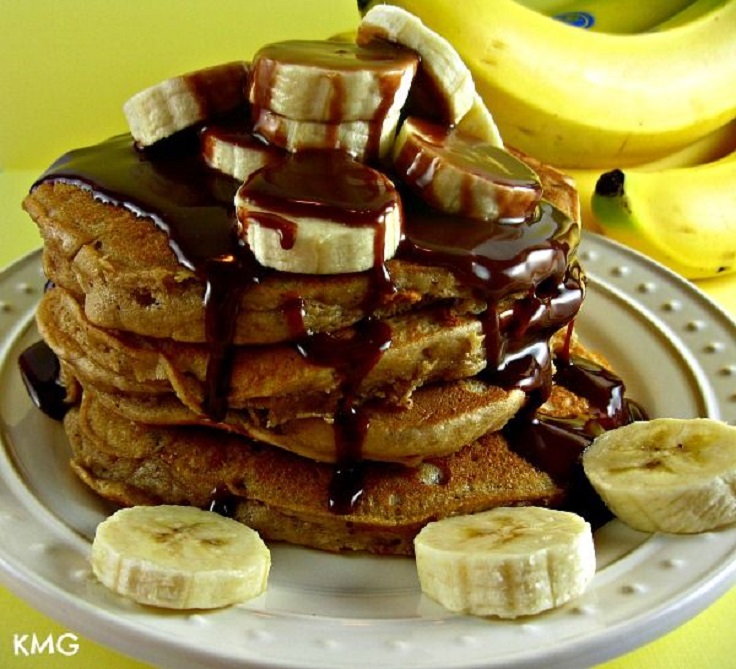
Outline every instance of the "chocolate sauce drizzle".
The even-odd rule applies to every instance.
[[[590,360],[569,355],[569,336],[565,346],[555,359],[554,382],[588,401],[591,411],[583,417],[563,418],[547,415],[532,406],[525,409],[507,425],[504,431],[513,448],[540,469],[546,472],[569,491],[565,502],[567,508],[583,516],[596,528],[611,519],[611,514],[592,487],[584,473],[581,460],[583,452],[599,434],[635,421],[648,419],[645,410],[633,400],[625,396],[625,385],[620,378],[604,367]]]
[[[328,494],[328,506],[334,513],[345,514],[350,512],[362,495],[361,445],[363,444],[370,425],[369,416],[356,405],[356,395],[363,380],[378,362],[383,354],[391,345],[391,327],[383,321],[368,318],[359,328],[347,333],[320,333],[304,339],[298,345],[298,349],[304,357],[315,364],[331,367],[337,371],[341,380],[341,396],[335,416],[335,427],[336,467]]]
[[[61,420],[67,412],[66,391],[60,382],[60,367],[59,360],[49,346],[43,341],[38,341],[23,351],[19,357],[19,366],[22,380],[31,399],[38,408],[51,418],[55,420]]]
[[[241,292],[262,279],[267,271],[257,263],[248,247],[240,242],[237,234],[233,200],[238,184],[233,179],[208,168],[200,157],[198,136],[194,133],[182,133],[174,139],[164,141],[152,149],[138,150],[129,135],[116,136],[99,145],[70,152],[54,163],[33,186],[50,181],[74,184],[89,191],[99,200],[125,208],[147,221],[151,221],[167,235],[170,247],[181,264],[196,273],[204,283],[203,301],[205,305],[207,338],[210,348],[204,411],[216,420],[221,420],[226,412],[229,387],[229,366],[232,356],[232,341]]]
[[[586,292],[584,277],[572,254],[577,243],[578,227],[565,215],[543,200],[533,217],[521,223],[451,219],[423,205],[404,192],[405,234],[397,255],[404,260],[447,268],[487,305],[481,314],[488,358],[484,378],[505,388],[519,387],[530,395],[530,407],[537,408],[548,396],[552,382],[552,358],[548,343],[550,335],[573,320]],[[136,150],[129,135],[120,135],[100,144],[68,153],[51,166],[33,186],[46,182],[72,183],[90,191],[96,199],[126,208],[164,232],[179,262],[203,280],[210,362],[208,367],[205,412],[220,421],[227,410],[234,329],[242,292],[263,280],[267,273],[238,238],[233,200],[240,183],[205,167],[195,133],[186,132],[154,149]],[[329,507],[336,513],[350,513],[362,493],[360,448],[370,422],[354,400],[361,382],[391,344],[391,332],[384,322],[367,317],[346,333],[312,334],[304,326],[301,296],[292,295],[283,307],[301,354],[314,363],[335,368],[342,382],[342,396],[335,419],[338,462],[329,496]],[[524,454],[557,477],[570,469],[567,451],[579,454],[577,435],[582,432],[581,444],[591,436],[589,426],[563,425],[527,417],[526,424],[515,423],[513,441],[527,443],[528,429],[536,435]],[[618,380],[577,360],[557,362],[557,383],[573,387],[601,408],[601,427],[626,419],[620,405],[624,388]],[[367,312],[394,288],[382,254],[377,252]],[[362,213],[356,208],[345,224],[363,224]],[[317,172],[310,177],[324,189],[324,173]],[[562,450],[555,435],[561,430],[567,435]],[[265,186],[256,192],[262,200],[271,196]],[[501,309],[505,298],[513,296],[512,306]],[[276,178],[285,176],[275,168],[269,173]],[[568,448],[567,436],[576,444]]]
[[[421,263],[447,267],[487,305],[480,315],[484,332],[487,363],[483,376],[489,381],[508,389],[516,387],[535,397],[533,404],[538,406],[546,399],[551,388],[551,356],[548,342],[552,334],[572,320],[582,304],[585,290],[584,278],[577,262],[570,258],[571,248],[577,240],[577,231],[573,222],[549,203],[542,201],[534,217],[520,223],[492,222],[447,217],[415,201],[406,206],[406,234],[399,251],[401,257]],[[513,306],[502,311],[500,307],[504,297],[524,295],[512,302]]]

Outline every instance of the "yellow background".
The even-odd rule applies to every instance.
[[[36,0],[0,0],[0,268],[39,245],[36,229],[20,209],[20,201],[37,174],[62,152],[126,130],[121,104],[137,90],[179,73],[235,59],[248,59],[259,46],[274,40],[301,38],[322,38],[353,27],[358,17],[354,0],[159,0],[151,1],[77,0],[59,2]],[[736,590],[731,591],[707,610],[671,634],[605,665],[606,669],[689,669],[693,667],[736,667],[736,636],[732,633],[736,612]],[[34,632],[40,637],[62,634],[67,629],[43,615],[0,587],[0,667],[11,669],[32,664],[46,669],[69,668],[138,669],[145,666],[82,638],[78,655],[69,657],[60,655],[30,658],[13,656],[12,634]],[[736,280],[726,278],[698,284],[713,298],[736,315]]]

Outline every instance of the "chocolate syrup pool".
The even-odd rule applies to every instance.
[[[446,267],[486,305],[480,316],[486,339],[487,365],[483,377],[505,388],[522,388],[530,396],[525,420],[508,433],[513,443],[528,440],[515,437],[534,425],[534,410],[548,395],[552,384],[553,362],[548,343],[552,333],[572,322],[584,298],[584,276],[573,256],[577,243],[578,227],[565,215],[544,201],[531,218],[521,223],[465,221],[439,214],[406,195],[404,236],[397,255],[397,260]],[[78,185],[103,202],[127,208],[141,219],[141,225],[154,224],[167,235],[171,249],[179,261],[202,280],[210,355],[204,411],[217,421],[226,415],[235,324],[242,293],[269,275],[238,237],[233,199],[240,183],[205,166],[196,134],[188,132],[146,151],[138,150],[129,135],[121,135],[95,146],[70,152],[53,164],[36,183],[59,181]],[[288,312],[297,350],[312,363],[334,367],[342,379],[343,398],[334,419],[339,459],[329,498],[331,510],[348,514],[361,497],[361,442],[370,425],[354,401],[355,390],[391,343],[390,327],[370,317],[370,311],[392,292],[390,271],[379,253],[371,273],[373,289],[366,303],[366,318],[354,326],[350,337],[308,332],[299,321],[299,309]],[[543,468],[570,471],[583,445],[568,447],[556,449],[564,460],[551,463],[541,446],[526,454]],[[555,431],[554,441],[559,445],[563,431],[575,445],[590,442],[596,429],[578,425]],[[626,411],[611,413],[608,395],[603,407],[598,396],[589,396],[607,427],[630,420]],[[597,384],[585,384],[571,372],[566,383],[586,397]],[[515,295],[508,310],[500,307],[503,299]],[[551,442],[539,429],[535,443]],[[586,379],[604,373],[587,369]],[[613,385],[624,391],[619,379]]]

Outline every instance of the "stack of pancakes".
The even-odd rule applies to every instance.
[[[554,381],[555,349],[569,362],[571,352],[588,356],[568,335],[584,297],[584,276],[576,259],[579,231],[577,193],[567,178],[556,171],[517,153],[540,177],[543,201],[525,222],[466,221],[428,208],[409,192],[403,193],[404,231],[397,255],[365,272],[325,275],[294,274],[260,267],[233,233],[233,199],[240,182],[205,166],[195,133],[185,132],[150,149],[140,151],[128,134],[63,156],[37,182],[23,204],[39,228],[44,241],[43,264],[50,283],[38,309],[37,322],[44,341],[58,357],[68,408],[64,422],[73,452],[71,467],[98,494],[119,504],[188,504],[219,510],[258,529],[264,537],[330,550],[359,549],[377,553],[410,554],[414,536],[429,520],[511,504],[562,504],[573,478],[543,469],[514,439],[518,427],[546,415],[585,422],[601,408]]]
[[[329,276],[289,275],[275,271],[240,293],[224,413],[215,417],[211,411],[213,389],[207,376],[214,349],[207,338],[206,279],[181,264],[166,233],[151,220],[96,196],[87,186],[46,177],[24,202],[44,237],[44,268],[51,283],[38,309],[39,332],[61,361],[62,379],[72,406],[64,421],[73,449],[72,467],[99,494],[122,504],[182,503],[208,507],[225,504],[232,515],[258,529],[266,537],[334,550],[352,548],[384,553],[410,553],[413,535],[430,519],[507,504],[559,502],[565,491],[556,480],[517,454],[500,431],[533,397],[522,382],[550,371],[534,371],[510,384],[497,382],[498,371],[488,369],[483,321],[489,308],[500,315],[507,348],[523,339],[523,350],[547,346],[554,334],[574,318],[583,293],[575,257],[577,226],[565,228],[566,264],[487,304],[452,269],[396,257],[385,264],[395,289],[370,298],[374,281],[371,272]],[[555,287],[571,282],[579,288],[566,308],[540,319],[535,332],[519,332],[520,321],[531,308],[552,311]],[[575,193],[563,178],[538,166],[548,196],[574,215]],[[561,415],[578,416],[588,410],[586,402],[554,385],[544,407]],[[355,389],[349,389],[351,372],[375,352],[369,335],[380,322],[390,343],[362,375]],[[341,416],[349,392],[352,411],[360,413],[366,434],[343,444]],[[325,365],[304,352],[321,338],[339,352],[344,339],[353,350]],[[299,327],[293,327],[295,304],[299,311]],[[523,249],[518,260],[522,267],[529,250]]]

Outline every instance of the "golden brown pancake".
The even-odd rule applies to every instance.
[[[72,467],[84,482],[104,498],[121,505],[171,503],[221,509],[258,530],[268,540],[285,541],[331,551],[364,550],[380,554],[412,554],[412,539],[426,522],[450,515],[474,512],[502,505],[528,504],[561,505],[569,493],[574,460],[562,465],[570,469],[563,479],[555,478],[522,455],[525,445],[511,442],[503,431],[489,431],[450,455],[426,458],[415,466],[365,461],[359,465],[361,494],[356,505],[342,514],[330,509],[336,470],[333,465],[306,458],[238,434],[200,424],[176,424],[180,417],[160,419],[156,406],[132,419],[136,410],[125,406],[125,400],[92,390],[84,392],[81,402],[67,414],[65,425],[73,451]],[[569,389],[556,385],[538,415],[573,420],[582,425],[597,413],[589,401]],[[606,361],[574,340],[569,345],[570,353],[606,366]],[[456,397],[450,411],[473,411]],[[426,430],[436,430],[441,438],[444,421],[442,416]],[[557,349],[567,346],[561,333],[554,342]],[[154,416],[159,424],[147,422]]]
[[[45,292],[37,311],[37,321],[41,334],[60,358],[68,362],[82,378],[98,386],[138,394],[175,394],[193,411],[201,413],[210,351],[206,344],[188,344],[166,339],[137,336],[96,326],[87,320],[77,299],[66,290],[56,287]],[[481,325],[473,314],[455,315],[444,309],[425,309],[384,320],[391,333],[391,345],[364,378],[356,392],[358,398],[382,398],[398,405],[407,405],[414,389],[427,383],[471,377],[482,371],[486,363]],[[334,368],[312,363],[292,342],[268,345],[236,347],[232,365],[229,404],[233,408],[262,408],[271,406],[271,399],[284,398],[299,406],[309,406],[304,397],[322,396],[318,415],[331,415],[340,396],[341,378]],[[352,328],[344,328],[338,335],[344,339],[355,335]]]
[[[451,453],[488,432],[500,430],[516,415],[526,401],[524,393],[518,390],[506,391],[473,378],[423,387],[414,393],[410,406],[401,408],[389,406],[382,402],[369,402],[362,410],[369,424],[359,450],[361,457],[367,460],[416,464],[425,459]],[[339,458],[339,439],[333,419],[312,416],[283,419],[277,423],[269,423],[267,414],[259,412],[230,410],[222,422],[215,422],[200,414],[193,413],[172,396],[149,396],[106,392],[93,385],[82,383],[88,396],[127,419],[146,424],[161,426],[206,426],[216,430],[239,434],[321,462],[337,462]]]
[[[94,399],[85,396],[80,408],[71,411],[64,420],[74,453],[71,464],[82,480],[104,497],[121,505],[171,503],[208,507],[222,498],[234,509],[234,517],[248,523],[269,540],[282,540],[333,551],[357,549],[379,553],[411,554],[413,536],[427,522],[444,516],[477,511],[506,504],[552,504],[560,500],[562,491],[549,476],[512,451],[500,432],[489,433],[450,456],[428,459],[417,467],[368,462],[362,465],[362,494],[356,506],[347,515],[332,512],[329,505],[334,468],[234,435],[224,435],[199,427],[172,427],[152,426],[126,420]]]
[[[23,205],[37,225],[44,242],[43,266],[49,280],[81,298],[89,321],[102,327],[188,342],[206,341],[204,300],[206,285],[201,275],[182,264],[173,251],[167,234],[151,221],[126,208],[98,199],[88,188],[61,180],[41,181],[26,198]],[[239,344],[271,343],[294,338],[290,315],[297,297],[305,331],[314,332],[330,331],[351,325],[371,314],[381,318],[438,302],[469,300],[478,312],[483,306],[474,291],[448,268],[396,258],[386,264],[396,291],[383,295],[376,305],[367,298],[371,291],[371,273],[318,276],[273,272],[241,294],[233,341]],[[539,173],[545,198],[579,223],[579,196],[568,177],[528,156],[521,156]],[[569,230],[570,261],[578,242],[578,225]]]

